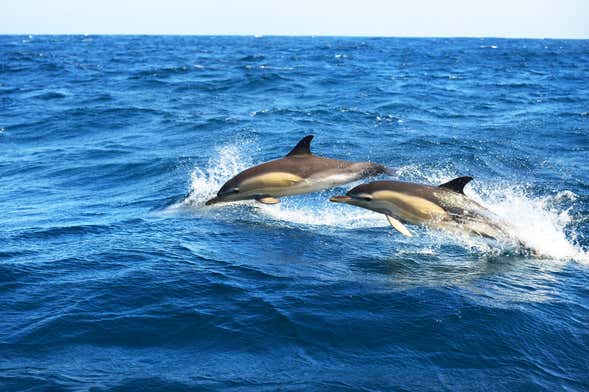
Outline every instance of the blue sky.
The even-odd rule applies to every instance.
[[[0,34],[47,34],[203,34],[284,35],[414,36],[475,36],[549,38],[589,38],[589,0],[496,0],[490,1],[456,0],[427,1],[423,0],[307,0],[289,1],[251,0],[247,1],[231,0],[167,0],[163,1],[137,0],[2,0],[0,7]]]

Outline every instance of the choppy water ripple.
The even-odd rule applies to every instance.
[[[584,390],[589,388],[588,300],[589,232],[589,137],[589,42],[554,40],[213,37],[4,36],[0,38],[0,352],[0,389],[5,390],[325,390]],[[466,192],[510,224],[511,235],[529,248],[417,228],[413,238],[400,237],[379,214],[327,202],[328,197],[350,187],[285,199],[271,207],[250,202],[207,208],[203,204],[228,178],[250,165],[285,155],[302,135],[315,133],[313,149],[319,154],[343,159],[376,161],[397,168],[400,179],[436,184],[464,174],[476,178]]]

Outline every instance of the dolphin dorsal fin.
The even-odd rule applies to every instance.
[[[445,188],[453,191],[459,193],[464,194],[464,188],[473,178],[469,176],[462,176],[464,177],[459,177],[452,180],[443,184],[439,185],[440,188]]]
[[[312,155],[311,151],[310,150],[310,145],[313,138],[313,135],[308,135],[301,139],[297,144],[287,155],[288,156]]]

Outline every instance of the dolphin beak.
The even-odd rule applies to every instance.
[[[347,203],[352,200],[352,198],[348,196],[333,196],[329,199],[331,202],[342,203]]]
[[[205,205],[207,205],[207,206],[215,204],[221,202],[221,200],[217,197],[215,197],[211,199],[207,201],[206,201]]]

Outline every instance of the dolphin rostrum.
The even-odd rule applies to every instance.
[[[401,233],[406,236],[411,236],[410,231],[405,227],[404,223],[419,225],[443,229],[454,232],[465,232],[495,239],[508,237],[506,227],[500,224],[491,212],[476,202],[465,196],[463,190],[466,184],[471,181],[473,177],[459,177],[439,186],[435,186],[395,181],[378,181],[359,185],[351,190],[344,196],[332,196],[329,201],[354,205],[385,214],[390,224]]]
[[[278,197],[315,192],[368,177],[378,175],[383,173],[392,174],[393,171],[384,166],[370,162],[352,162],[321,157],[311,154],[310,145],[313,135],[309,135],[301,139],[298,143],[285,157],[271,161],[246,169],[225,183],[218,192],[217,196],[207,201],[206,205],[225,202],[253,199],[265,204],[275,204],[279,202]]]

